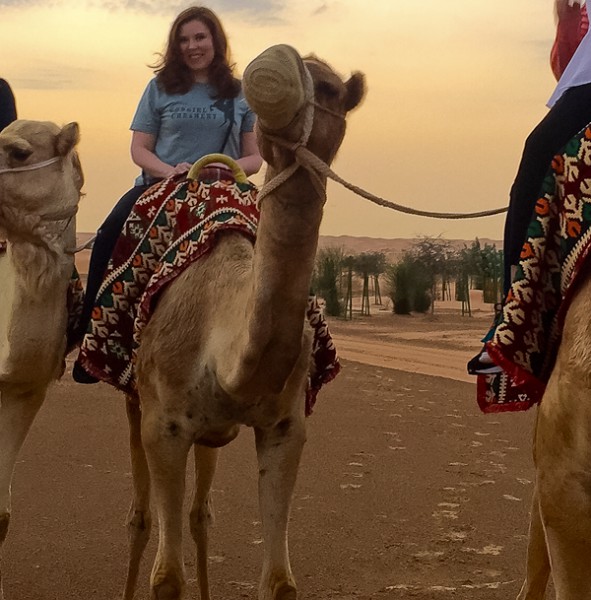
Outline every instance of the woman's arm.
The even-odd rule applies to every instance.
[[[157,178],[166,178],[172,175],[184,173],[190,169],[191,164],[186,162],[173,166],[162,161],[155,155],[154,150],[156,141],[155,136],[147,133],[137,131],[133,131],[131,146],[131,156],[134,163],[151,176]]]
[[[241,157],[236,161],[243,169],[247,176],[253,175],[259,171],[262,165],[263,161],[259,151],[255,132],[242,132],[240,140],[241,142]]]

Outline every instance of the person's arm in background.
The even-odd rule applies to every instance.
[[[257,173],[261,168],[263,161],[258,146],[255,133],[243,131],[240,138],[241,142],[241,157],[236,161],[242,168],[247,176]]]
[[[589,25],[588,15],[586,5],[581,5],[579,2],[571,0],[555,0],[555,9],[557,21],[556,35],[550,54],[550,62],[553,74],[558,81],[588,29]]]
[[[4,79],[0,79],[0,131],[3,129],[17,118],[16,105],[14,95],[8,83]]]

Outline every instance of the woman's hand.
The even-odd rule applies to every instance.
[[[188,172],[192,166],[192,164],[187,162],[182,162],[173,167],[172,166],[170,172],[167,177],[184,174]]]

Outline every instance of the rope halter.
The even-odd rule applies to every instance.
[[[311,176],[312,183],[321,197],[326,199],[326,188],[325,179],[321,175],[321,171],[314,167],[313,161],[308,160],[308,156],[312,156],[323,165],[326,164],[306,148],[312,129],[314,119],[315,107],[344,120],[344,116],[336,112],[322,106],[315,101],[314,92],[314,83],[311,75],[304,64],[304,76],[303,80],[304,94],[304,107],[302,135],[297,142],[289,142],[280,137],[270,133],[259,123],[258,127],[261,134],[265,139],[293,153],[295,162],[289,166],[263,185],[259,192],[258,197],[259,203],[265,197],[274,191],[287,180],[301,167],[308,171]],[[297,114],[291,122],[301,117]]]
[[[27,227],[18,232],[23,238],[32,243],[37,244],[49,234],[46,233],[40,236],[37,228],[40,223],[60,222],[67,221],[57,234],[58,238],[66,231],[78,211],[78,205],[50,213],[30,215],[37,218],[37,223],[29,222]],[[63,158],[60,156],[56,156],[49,159],[35,163],[18,167],[0,169],[0,175],[8,173],[18,173],[38,170],[59,162]],[[72,253],[75,251],[65,248],[64,253]],[[46,227],[40,226],[44,229]]]
[[[0,174],[10,173],[17,172],[21,172],[37,170],[58,162],[61,158],[60,156],[56,156],[47,160],[20,167],[8,168],[0,169]]]

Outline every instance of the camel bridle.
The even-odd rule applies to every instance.
[[[40,222],[55,223],[66,221],[64,227],[56,234],[59,238],[69,227],[78,210],[78,205],[73,207],[52,213],[48,213],[36,215]],[[32,171],[41,169],[56,163],[63,159],[61,156],[56,156],[49,159],[28,165],[16,167],[0,169],[0,175],[8,173],[18,173]],[[39,244],[39,239],[29,231],[19,231],[19,234],[25,239],[32,243]],[[64,253],[70,254],[76,251],[69,249],[64,249]]]
[[[507,206],[489,210],[469,213],[452,213],[428,211],[411,208],[385,199],[369,192],[345,180],[338,175],[321,159],[306,147],[312,127],[314,112],[314,108],[319,109],[344,121],[346,116],[321,105],[315,101],[312,79],[308,69],[304,66],[306,76],[304,80],[305,92],[305,101],[304,130],[299,142],[291,143],[267,131],[259,123],[258,128],[262,136],[267,140],[294,153],[295,162],[280,172],[273,178],[262,186],[258,196],[259,202],[266,196],[275,190],[297,171],[301,167],[307,170],[311,175],[314,186],[322,197],[326,198],[325,178],[329,178],[356,194],[380,206],[392,209],[405,214],[442,219],[460,219],[477,218],[496,215],[507,212]]]
[[[10,173],[31,171],[40,169],[46,167],[59,161],[61,159],[60,155],[40,162],[18,167],[0,169],[0,175],[6,173]]]
[[[312,76],[304,64],[304,82],[305,100],[303,117],[298,114],[293,119],[303,118],[303,131],[298,142],[289,142],[269,132],[262,126],[258,124],[259,131],[266,140],[293,153],[295,161],[262,186],[258,194],[259,203],[267,196],[288,180],[300,167],[306,170],[311,176],[311,180],[320,197],[326,199],[326,169],[330,170],[328,165],[306,147],[313,127],[315,109],[319,109],[336,117],[341,121],[345,121],[345,115],[332,110],[316,102],[314,92],[314,85]]]

